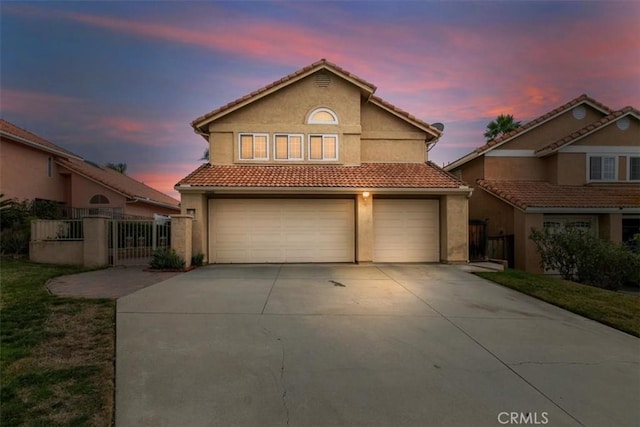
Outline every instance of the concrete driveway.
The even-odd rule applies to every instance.
[[[636,338],[484,280],[452,265],[286,265],[252,266],[208,266],[182,274],[117,300],[116,426],[399,426],[404,425],[427,426],[541,425],[640,426],[640,340]]]

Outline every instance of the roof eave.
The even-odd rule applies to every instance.
[[[82,158],[76,155],[62,151],[51,148],[30,140],[26,139],[5,131],[0,130],[0,135],[18,142],[40,150],[63,157],[68,158],[73,158],[77,160],[83,160]]]
[[[449,164],[443,167],[444,171],[450,172],[458,167],[463,165],[468,162],[480,156],[480,153],[476,151],[473,151]]]
[[[530,206],[523,210],[527,213],[555,213],[559,214],[572,213],[592,214],[605,213],[623,213],[640,214],[640,206],[636,207],[540,207]]]
[[[219,186],[202,186],[186,184],[179,184],[174,187],[177,191],[187,193],[200,193],[205,192],[223,194],[313,194],[317,195],[324,194],[355,194],[367,191],[375,196],[376,193],[393,194],[430,194],[434,195],[455,194],[464,194],[469,195],[473,192],[472,188],[466,186],[452,187],[415,187],[409,188],[387,187],[241,187]]]

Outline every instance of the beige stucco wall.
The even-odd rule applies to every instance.
[[[280,89],[261,99],[255,101],[242,108],[230,113],[211,123],[209,127],[211,162],[215,164],[229,164],[240,161],[238,154],[238,139],[240,133],[269,133],[270,161],[257,161],[258,164],[280,163],[293,164],[289,161],[279,162],[273,161],[273,133],[300,133],[305,135],[305,159],[308,159],[308,134],[338,134],[339,158],[337,162],[316,162],[324,164],[360,164],[360,89],[336,76],[331,74],[331,82],[328,87],[317,87],[314,73],[306,78]],[[329,108],[338,115],[339,124],[334,125],[324,124],[307,124],[307,116],[317,108]],[[252,163],[246,160],[241,163]]]
[[[55,164],[55,159],[52,155],[6,139],[0,138],[0,193],[3,193],[5,198],[27,199],[31,200],[36,198],[56,201],[69,204],[67,193],[68,189],[67,177],[61,174],[59,166]],[[48,176],[48,158],[51,158],[52,167],[51,176]]]
[[[630,118],[629,128],[625,130],[619,129],[616,123],[612,123],[587,136],[577,141],[572,145],[577,146],[626,146],[637,149],[640,143],[640,125],[636,119]]]
[[[99,267],[107,265],[109,261],[108,226],[109,218],[103,216],[83,217],[83,229],[84,237],[83,254],[84,266],[91,267]]]
[[[84,241],[31,241],[29,245],[29,260],[40,263],[71,265],[83,265]]]
[[[544,180],[545,176],[546,168],[543,160],[533,157],[484,157],[485,165],[484,169],[485,173],[485,179],[490,180]]]
[[[171,218],[172,223],[171,226],[171,246],[175,251],[185,262],[185,268],[189,268],[191,264],[193,240],[193,232],[192,227],[193,217],[189,215],[172,215]]]
[[[560,185],[582,185],[586,183],[586,166],[587,162],[585,153],[565,153],[561,152],[556,154],[557,158],[555,168],[556,183]]]
[[[514,267],[525,271],[542,273],[543,271],[540,265],[541,256],[537,253],[535,243],[528,238],[532,228],[543,229],[543,214],[527,214],[518,209],[514,209],[514,226],[515,230],[514,237]]]
[[[410,163],[422,163],[428,160],[425,141],[427,137],[426,133],[375,105],[363,100],[361,107],[361,123],[362,129],[361,142],[362,162],[387,162]]]
[[[365,199],[361,194],[356,195],[356,262],[361,263],[372,262],[373,258],[373,246],[374,242],[373,237],[373,201],[371,196]]]
[[[308,135],[314,133],[339,135],[339,160],[334,162],[314,162],[322,164],[358,165],[362,162],[425,162],[427,158],[425,141],[427,134],[404,120],[368,102],[361,94],[360,89],[350,83],[332,75],[332,83],[327,87],[317,87],[313,74],[227,115],[209,124],[210,161],[214,164],[252,163],[261,164],[309,164],[308,155]],[[239,133],[268,133],[270,138],[270,158],[273,159],[273,134],[278,133],[299,133],[305,135],[305,162],[248,161],[239,159]],[[309,112],[322,107],[332,109],[339,117],[339,125],[306,124]]]
[[[181,213],[186,216],[188,209],[195,209],[195,214],[193,215],[192,230],[193,235],[192,242],[192,253],[196,255],[200,253],[204,255],[204,263],[208,262],[208,239],[207,235],[208,231],[208,203],[207,196],[203,193],[185,193],[181,194]]]
[[[447,195],[440,198],[440,251],[441,261],[447,263],[460,263],[468,261],[468,198],[464,195]]]

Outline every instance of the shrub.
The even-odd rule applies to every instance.
[[[194,255],[193,254],[191,262],[193,266],[199,267],[203,265],[204,256],[202,253],[198,253]]]
[[[559,231],[550,232],[547,228],[543,231],[532,229],[530,238],[536,245],[542,260],[541,264],[544,269],[557,271],[564,279],[612,290],[616,290],[626,284],[636,284],[640,283],[640,255],[634,253],[627,247],[623,245],[616,245],[575,228],[565,228]]]
[[[4,254],[27,254],[29,249],[30,233],[30,228],[21,224],[17,224],[12,227],[3,229],[0,233],[0,252]]]
[[[150,267],[157,269],[184,269],[185,265],[185,260],[178,255],[173,248],[159,248],[154,251],[152,255],[152,259],[150,263]]]

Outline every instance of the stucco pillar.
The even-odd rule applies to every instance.
[[[615,244],[619,244],[622,243],[622,214],[616,213],[609,214],[605,214],[599,215],[598,232],[600,238],[606,240],[610,241]]]
[[[171,215],[171,247],[175,250],[177,254],[185,260],[185,268],[189,268],[191,265],[192,249],[192,229],[193,217],[190,215]]]
[[[108,231],[108,224],[109,218],[105,216],[85,216],[83,220],[84,247],[83,248],[83,264],[87,267],[100,267],[109,264]]]
[[[192,254],[202,253],[204,257],[204,262],[208,263],[208,247],[207,243],[208,217],[208,200],[206,194],[202,193],[181,193],[181,215],[189,215],[193,217],[192,228]]]
[[[533,214],[524,212],[519,209],[514,209],[514,268],[536,273],[542,273],[543,270],[540,264],[541,258],[537,251],[535,243],[529,237],[533,227],[542,231],[544,215],[540,213]]]
[[[450,195],[442,196],[440,200],[440,256],[441,262],[448,263],[466,263],[468,259],[468,199],[466,195]]]
[[[373,201],[371,196],[364,198],[362,194],[358,194],[356,200],[356,262],[363,263],[372,262],[373,258],[373,208],[372,210]]]

